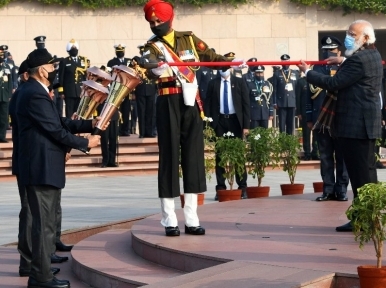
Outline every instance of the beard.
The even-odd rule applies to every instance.
[[[359,41],[355,41],[353,49],[347,50],[345,52],[345,56],[349,57],[351,56],[362,47],[364,43],[362,41],[358,40]]]

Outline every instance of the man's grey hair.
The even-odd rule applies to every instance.
[[[356,20],[350,25],[359,24],[364,24],[363,35],[367,35],[369,38],[367,42],[367,45],[372,44],[374,44],[376,40],[375,35],[375,33],[373,27],[371,23],[365,20]]]
[[[28,71],[29,76],[33,76],[38,74],[38,71],[40,66],[32,68],[28,68],[27,73]]]

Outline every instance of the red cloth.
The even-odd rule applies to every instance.
[[[147,21],[150,21],[150,18],[154,15],[159,19],[163,21],[164,22],[168,21],[172,22],[174,17],[174,13],[172,4],[170,3],[159,0],[149,0],[145,5],[143,9],[145,13],[145,17]]]

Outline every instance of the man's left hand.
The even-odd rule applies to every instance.
[[[310,65],[306,64],[303,60],[300,60],[301,64],[298,64],[297,66],[301,72],[302,71],[304,74],[310,67]]]

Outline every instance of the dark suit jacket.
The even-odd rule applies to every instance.
[[[82,56],[78,56],[78,60],[79,61],[75,62],[72,57],[67,57],[63,59],[60,63],[59,68],[59,86],[58,90],[59,94],[64,94],[66,98],[78,98],[80,97],[82,82],[86,80],[86,75],[88,66],[86,57]]]
[[[50,185],[60,189],[65,186],[65,155],[69,147],[83,151],[86,151],[88,144],[88,140],[84,138],[73,135],[72,133],[92,132],[92,120],[72,120],[60,117],[54,103],[42,85],[31,76],[19,92],[16,102],[16,118],[19,130],[19,155],[18,159],[19,169],[19,180],[21,185]]]
[[[241,78],[230,76],[230,81],[232,96],[233,103],[240,126],[241,129],[250,129],[250,103],[249,99],[248,90],[245,81]],[[220,114],[220,97],[221,77],[213,79],[209,82],[208,87],[207,93],[205,101],[205,115],[212,118],[211,126],[215,129],[218,123]]]
[[[337,72],[334,77],[323,75],[312,70],[307,73],[307,81],[312,84],[330,91],[337,91],[337,99],[334,123],[334,132],[336,137],[340,137],[362,139],[375,139],[381,137],[381,116],[379,91],[381,91],[382,72],[382,60],[379,52],[375,49],[360,50],[344,61]]]

